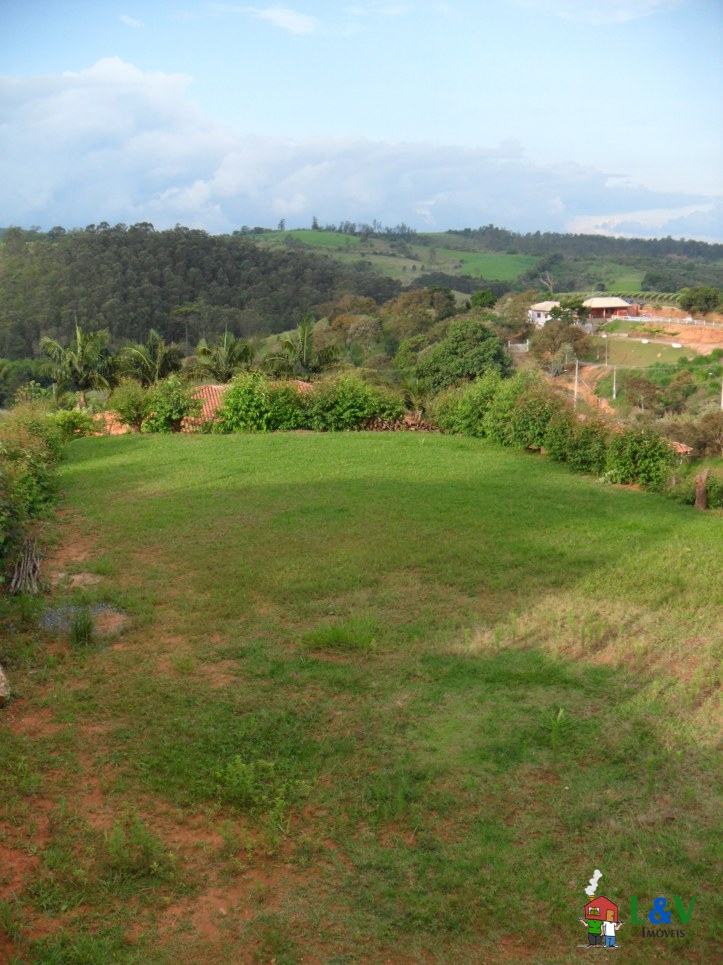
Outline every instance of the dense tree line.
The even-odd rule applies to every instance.
[[[157,232],[149,222],[128,226],[102,224],[71,231],[58,227],[46,233],[12,228],[4,232],[0,266],[0,356],[11,359],[36,356],[42,337],[69,341],[77,326],[107,330],[114,344],[130,341],[143,343],[151,329],[167,340],[194,346],[201,338],[214,339],[227,330],[244,337],[288,330],[301,316],[346,292],[368,296],[381,303],[399,292],[400,284],[362,267],[345,267],[324,255],[265,248],[240,235],[211,236],[204,231],[181,227]]]
[[[490,225],[474,229],[449,230],[448,234],[481,242],[486,250],[503,252],[512,251],[516,253],[543,256],[556,252],[568,257],[593,256],[615,259],[628,257],[660,259],[672,256],[701,259],[711,262],[723,260],[723,244],[710,244],[705,242],[667,237],[662,239],[624,238],[593,234],[564,234],[553,232],[538,232],[522,234]]]

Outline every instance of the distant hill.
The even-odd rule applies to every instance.
[[[194,346],[200,338],[214,339],[226,330],[244,338],[292,329],[306,312],[322,313],[344,295],[364,296],[380,306],[403,291],[426,287],[450,288],[464,296],[489,287],[497,297],[511,291],[542,290],[623,293],[675,293],[685,286],[709,285],[723,289],[723,246],[693,241],[617,239],[594,235],[518,234],[491,226],[440,233],[418,233],[404,225],[391,228],[347,223],[302,230],[247,228],[219,237],[182,226],[159,232],[150,223],[111,226],[104,222],[81,229],[54,228],[47,232],[9,228],[0,230],[0,357],[12,359],[37,355],[40,336],[69,339],[77,322],[87,328],[108,328],[115,343],[142,341],[153,327],[166,339]]]

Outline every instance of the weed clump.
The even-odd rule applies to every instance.
[[[86,607],[81,607],[74,610],[71,617],[69,632],[69,637],[71,646],[76,649],[87,648],[93,645],[95,638],[95,627],[92,615]]]

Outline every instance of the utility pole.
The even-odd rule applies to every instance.
[[[575,364],[575,372],[574,395],[574,407],[577,408],[578,389],[579,375],[579,361],[576,357]]]
[[[613,400],[616,400],[617,394],[616,379],[616,375],[617,367],[614,367],[613,388]]]

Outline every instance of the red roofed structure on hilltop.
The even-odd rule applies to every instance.
[[[589,309],[589,317],[592,319],[606,319],[614,317],[621,317],[636,316],[639,314],[637,305],[619,297],[603,296],[589,298],[583,302],[583,307]]]

